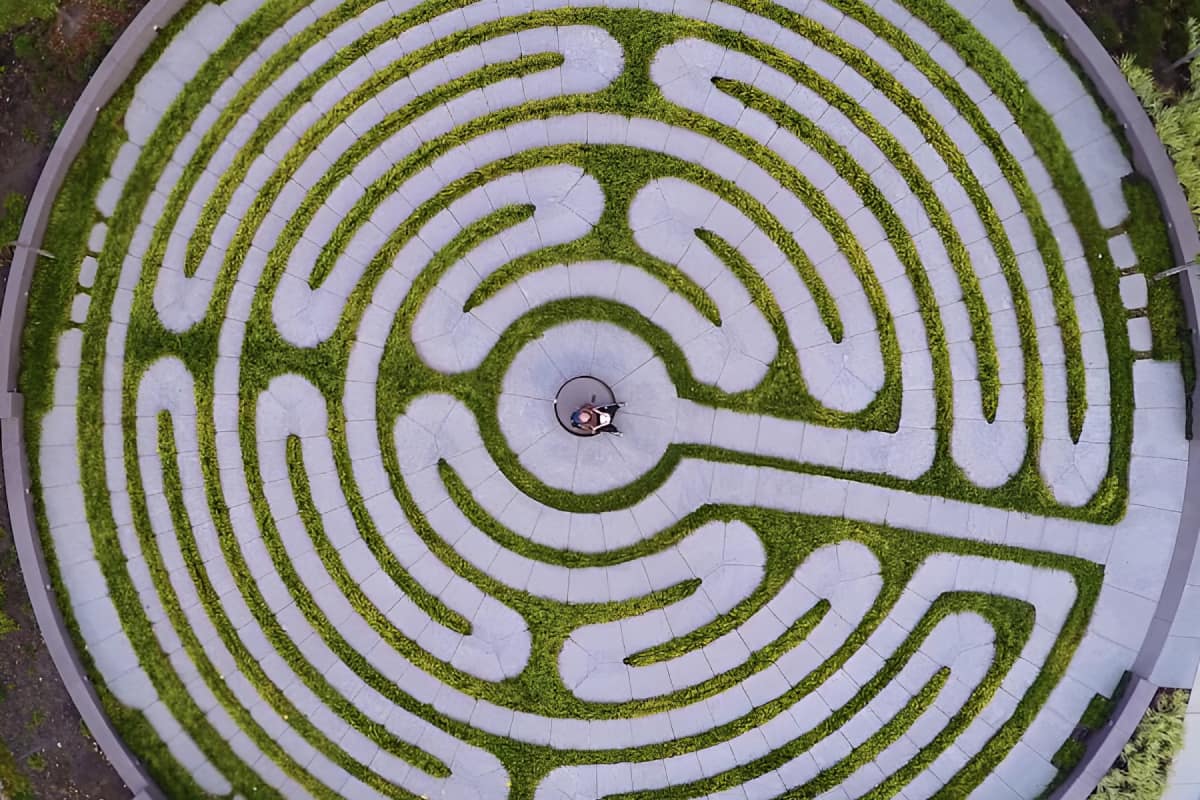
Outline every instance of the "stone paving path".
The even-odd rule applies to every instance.
[[[1167,790],[1163,797],[1167,800],[1189,800],[1200,795],[1200,671],[1193,683],[1184,722],[1184,745],[1173,762],[1168,777]],[[1200,593],[1200,570],[1193,569],[1188,579],[1182,604],[1193,602]],[[1190,617],[1176,619],[1175,625],[1186,635],[1200,633],[1200,622]]]
[[[1200,794],[1200,719],[1200,686],[1193,685],[1184,724],[1184,745],[1173,762],[1164,798],[1168,800],[1188,800]],[[1200,675],[1197,680],[1200,685]]]
[[[89,146],[108,154],[78,264],[77,291],[56,334],[42,404],[30,403],[37,490],[67,607],[101,684],[142,718],[121,724],[132,745],[159,752],[156,778],[176,796],[314,798],[887,797],[1035,798],[1055,776],[1054,757],[1095,695],[1110,695],[1149,631],[1177,535],[1188,463],[1180,366],[1154,359],[1147,293],[1122,181],[1132,170],[1094,99],[1035,22],[1007,0],[737,5],[702,0],[578,3],[487,0],[468,4],[228,2],[190,5],[116,109],[122,129],[98,127]],[[623,435],[580,439],[556,423],[552,399],[577,374],[599,377],[628,405],[616,415]],[[1167,657],[1170,675],[1195,674],[1195,654]]]

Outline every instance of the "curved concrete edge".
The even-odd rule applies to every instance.
[[[33,499],[28,487],[28,470],[20,414],[13,418],[0,419],[0,441],[8,506],[12,521],[12,530],[31,605],[41,634],[70,696],[90,734],[118,775],[136,797],[156,800],[163,797],[141,762],[134,756],[114,729],[82,664],[57,604],[41,544],[33,525]]]
[[[1134,675],[1129,681],[1113,712],[1101,734],[1090,737],[1085,755],[1071,775],[1051,796],[1051,800],[1086,800],[1116,760],[1142,719],[1158,688],[1152,683]]]
[[[1088,797],[1109,769],[1141,720],[1160,685],[1189,688],[1200,664],[1200,640],[1175,627],[1182,607],[1200,617],[1200,589],[1188,591],[1189,585],[1200,585],[1200,564],[1197,560],[1197,536],[1200,531],[1200,440],[1190,442],[1185,500],[1172,558],[1154,617],[1132,668],[1133,675],[1109,723],[1100,734],[1090,737],[1085,756],[1051,798],[1077,800]],[[1129,145],[1135,171],[1151,182],[1163,212],[1173,255],[1177,265],[1190,262],[1200,254],[1200,237],[1172,162],[1151,121],[1114,60],[1065,0],[1023,0],[1030,10],[1062,38],[1068,52],[1090,80],[1092,87],[1114,114]],[[1191,269],[1181,274],[1181,293],[1194,354],[1200,355],[1200,327],[1197,323],[1197,310],[1200,305],[1200,280]],[[1193,387],[1191,400],[1192,428],[1197,429],[1200,391]]]
[[[135,800],[161,800],[164,796],[145,768],[115,731],[85,670],[57,602],[35,521],[24,431],[23,400],[18,391],[21,344],[29,291],[40,247],[55,200],[100,111],[131,74],[135,66],[156,35],[184,5],[187,0],[150,0],[114,44],[81,94],[59,136],[44,167],[27,210],[12,263],[0,313],[0,375],[5,380],[0,398],[0,454],[13,536],[29,599],[42,637],[84,724]]]

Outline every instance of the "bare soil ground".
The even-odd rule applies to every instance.
[[[91,74],[120,32],[144,4],[146,0],[69,0],[61,4],[55,19],[35,23],[0,37],[0,197],[14,191],[29,195],[61,127]]]

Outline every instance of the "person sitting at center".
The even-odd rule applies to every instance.
[[[591,403],[585,403],[571,414],[571,425],[592,434],[604,432],[622,435],[612,421],[618,409],[622,407],[625,403],[613,403],[602,406],[597,406]]]

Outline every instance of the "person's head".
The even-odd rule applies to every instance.
[[[584,425],[589,424],[592,420],[592,415],[589,410],[580,408],[576,410],[572,415],[572,422],[577,425]]]

